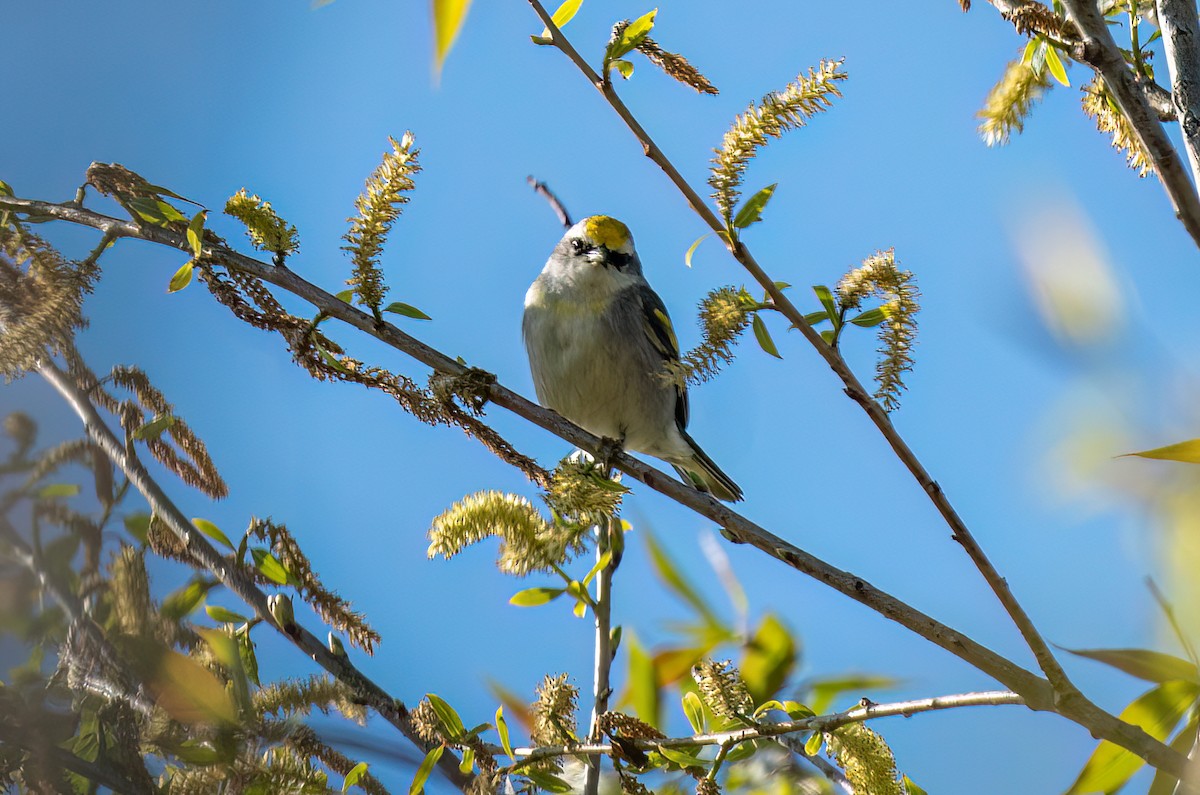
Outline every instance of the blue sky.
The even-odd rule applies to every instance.
[[[875,250],[893,247],[924,293],[916,366],[895,422],[938,480],[1050,641],[1070,648],[1148,646],[1162,640],[1143,577],[1162,574],[1159,540],[1145,513],[1105,491],[1149,466],[1112,456],[1192,436],[1195,252],[1155,180],[1139,180],[1077,108],[1084,69],[1071,68],[1072,88],[1055,88],[1009,147],[988,150],[975,132],[982,98],[1023,43],[986,3],[964,16],[956,4],[660,2],[655,39],[689,57],[723,92],[701,98],[640,61],[621,95],[685,176],[704,189],[708,158],[735,113],[825,57],[845,58],[850,78],[833,110],[767,148],[748,170],[747,189],[780,182],[765,218],[745,239],[773,278],[797,284],[793,300],[816,309],[806,285],[830,283]],[[548,182],[575,216],[610,213],[631,226],[649,279],[668,304],[684,347],[699,340],[693,307],[712,287],[749,281],[716,243],[705,242],[688,270],[683,252],[705,229],[608,108],[560,53],[528,43],[541,28],[526,2],[477,2],[438,81],[433,78],[427,4],[342,0],[315,10],[303,2],[127,2],[115,4],[19,4],[5,11],[9,123],[0,132],[0,174],[22,197],[69,199],[91,161],[118,162],[215,210],[241,186],[262,196],[300,230],[301,251],[288,265],[335,293],[350,271],[339,245],[355,198],[391,136],[414,131],[425,170],[383,257],[393,299],[416,304],[435,319],[404,328],[532,397],[519,328],[523,296],[561,232],[553,215],[524,182],[530,173]],[[80,345],[96,370],[127,362],[143,366],[207,443],[233,494],[219,505],[170,483],[185,512],[238,532],[254,514],[288,522],[327,583],[360,606],[385,637],[376,659],[359,659],[368,674],[410,703],[429,690],[443,695],[473,723],[491,719],[488,678],[527,694],[546,672],[568,671],[588,689],[591,629],[557,606],[526,611],[505,604],[520,584],[495,571],[490,547],[449,562],[425,560],[428,521],[461,496],[486,487],[534,495],[520,476],[456,431],[422,426],[379,395],[311,380],[290,362],[279,340],[240,324],[196,285],[174,296],[164,290],[182,255],[123,240],[109,256]],[[818,357],[774,318],[767,318],[785,360],[772,360],[749,342],[720,378],[692,391],[692,435],[746,491],[746,515],[829,562],[848,569],[1030,667],[1019,637],[917,487]],[[945,713],[879,723],[903,770],[931,792],[1059,791],[1067,787],[1093,746],[1085,731],[1061,719],[1009,707]],[[906,684],[875,701],[992,688],[989,679],[858,605],[749,549],[727,549],[755,610],[781,612],[803,642],[802,677],[861,671],[901,677]],[[1063,347],[1045,327],[1027,290],[1018,242],[1037,218],[1059,227],[1077,214],[1090,229],[1115,289],[1124,324],[1106,344]],[[662,621],[682,615],[635,542],[618,575],[615,620],[650,641],[663,637]],[[696,580],[714,580],[697,542],[709,523],[638,487],[624,509],[635,527],[651,528]],[[1084,462],[1096,479],[1066,491],[1061,439],[1092,413],[1115,419],[1111,441],[1090,447]],[[591,0],[567,30],[579,47],[597,61],[613,21],[642,14],[650,6]],[[1066,661],[1081,687],[1103,706],[1116,710],[1145,688],[1090,661]],[[552,465],[569,447],[493,407],[489,419],[522,450]],[[48,423],[71,431],[70,417],[29,378],[0,390],[0,406],[35,406]],[[424,380],[423,369],[371,340],[338,333],[354,355]],[[307,674],[306,662],[286,645],[261,638],[266,676]],[[874,340],[866,332],[847,342],[847,357],[865,379],[872,372]],[[95,235],[54,227],[53,238],[78,254]],[[210,226],[237,245],[245,242],[233,220],[212,214]]]

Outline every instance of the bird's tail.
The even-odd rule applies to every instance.
[[[682,479],[701,491],[710,493],[718,499],[729,502],[742,501],[743,493],[740,487],[713,462],[713,461],[683,429],[679,430],[690,447],[692,452],[690,459],[683,461],[673,461],[672,464]]]

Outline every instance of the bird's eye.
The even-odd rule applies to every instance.
[[[576,254],[581,254],[587,250],[587,245],[582,239],[574,239],[571,243],[572,250]]]

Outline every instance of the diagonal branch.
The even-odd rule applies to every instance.
[[[626,454],[615,455],[611,463],[628,475],[719,525],[726,540],[750,545],[879,613],[954,655],[1021,695],[1029,708],[1056,712],[1086,728],[1097,737],[1110,740],[1174,775],[1181,776],[1186,758],[1145,733],[1141,728],[1122,722],[1085,699],[1057,702],[1048,682],[954,629],[943,624],[849,572],[837,568],[782,539],[709,496]],[[386,322],[380,321],[308,282],[287,268],[271,265],[220,246],[205,245],[204,258],[271,283],[304,300],[322,312],[360,330],[444,375],[460,376],[468,370],[462,364]],[[184,235],[171,230],[136,224],[77,207],[11,197],[0,197],[0,209],[38,214],[87,226],[118,236],[136,238],[189,252]],[[489,400],[578,447],[599,456],[610,452],[603,440],[497,383],[489,385]],[[863,400],[870,401],[859,386]]]
[[[1157,0],[1158,16],[1172,84],[1173,102],[1182,132],[1194,183],[1200,186],[1200,21],[1195,0]]]
[[[145,498],[154,512],[183,543],[189,555],[199,564],[219,578],[226,587],[253,608],[259,618],[289,639],[309,657],[348,686],[379,714],[419,748],[426,752],[429,746],[416,733],[406,707],[363,674],[344,657],[334,654],[310,632],[294,623],[282,627],[271,614],[266,597],[240,565],[223,556],[203,538],[145,469],[141,462],[127,451],[124,444],[107,425],[88,397],[68,376],[47,359],[38,367],[38,372],[68,403],[83,422],[86,432]],[[453,753],[444,753],[438,767],[458,788],[466,790],[473,778],[460,772]]]

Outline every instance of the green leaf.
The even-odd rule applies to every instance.
[[[503,713],[503,705],[500,705],[495,714],[495,719],[496,727],[503,749],[510,759],[515,759],[512,749],[508,726]]]
[[[63,484],[52,484],[44,486],[38,490],[36,497],[46,499],[75,496],[81,492],[80,484],[61,483]]]
[[[608,567],[612,560],[613,554],[611,549],[604,552],[590,570],[583,580],[583,585],[588,585],[600,571]]]
[[[177,620],[187,616],[202,602],[206,595],[218,583],[208,580],[197,580],[175,591],[163,600],[160,611],[164,617],[173,620]]]
[[[1121,719],[1140,727],[1157,740],[1164,740],[1200,694],[1200,686],[1186,681],[1172,681],[1158,685],[1130,703],[1120,714]],[[1144,760],[1130,752],[1108,741],[1102,741],[1085,764],[1077,779],[1068,791],[1068,795],[1097,792],[1115,792],[1144,765]]]
[[[216,605],[206,605],[205,610],[209,617],[213,620],[219,623],[245,623],[249,620],[244,616],[238,613]]]
[[[257,687],[261,687],[261,682],[259,676],[259,669],[254,644],[250,636],[250,625],[247,624],[237,630],[234,635],[243,667],[247,678]]]
[[[178,418],[172,415],[157,416],[132,432],[132,438],[136,440],[144,441],[158,438],[161,434],[177,422]]]
[[[712,233],[706,233],[698,238],[690,245],[685,254],[685,266],[691,269],[693,257],[700,243],[708,237]]]
[[[564,588],[535,587],[523,590],[516,593],[510,598],[509,603],[517,606],[526,607],[537,606],[549,603],[565,592]]]
[[[688,692],[683,695],[682,702],[682,706],[686,716],[695,734],[699,734],[704,733],[705,729],[704,707],[702,702],[698,695],[694,692]]]
[[[1023,51],[1022,55],[1021,62],[1027,66],[1031,66],[1036,49],[1038,47],[1040,39],[1038,36],[1029,40]]]
[[[427,693],[426,696],[442,724],[448,737],[454,740],[461,738],[465,733],[465,727],[457,712],[442,698],[432,693]]]
[[[759,314],[755,313],[753,318],[752,325],[753,330],[756,340],[762,349],[768,354],[777,358],[782,359],[764,322]]]
[[[820,331],[820,335],[823,341],[828,344],[832,344],[835,336],[835,332],[831,329],[827,330]]]
[[[192,518],[191,522],[197,529],[205,535],[232,550],[235,548],[233,544],[225,534],[212,522],[202,518]]]
[[[207,210],[202,209],[194,215],[189,223],[186,235],[194,257],[199,258],[202,254],[204,225],[207,217]]]
[[[401,302],[393,302],[383,309],[384,312],[389,312],[411,318],[421,320],[431,320],[432,318],[414,306]]]
[[[4,196],[11,197],[15,195],[10,185],[2,180],[0,180],[0,196]]]
[[[1083,650],[1063,649],[1069,653],[1104,663],[1133,676],[1153,682],[1182,681],[1200,684],[1200,672],[1194,664],[1188,660],[1152,650],[1140,649],[1087,649]]]
[[[124,517],[123,522],[128,532],[137,540],[141,543],[146,543],[150,522],[150,515],[143,513],[136,513]]]
[[[464,749],[462,758],[459,767],[460,772],[466,775],[470,775],[474,768],[475,752],[473,748]]]
[[[643,535],[656,573],[665,586],[689,605],[704,619],[705,623],[715,626],[724,626],[712,609],[704,600],[696,589],[689,583],[666,553],[652,533],[646,531]]]
[[[622,59],[618,59],[611,62],[610,66],[617,69],[622,78],[628,80],[632,75],[634,71],[634,64],[627,60]]]
[[[927,795],[926,791],[915,783],[907,775],[903,775],[903,782],[905,795]]]
[[[814,293],[824,307],[829,318],[836,328],[840,325],[838,309],[830,288],[824,285],[814,285],[812,289]]]
[[[631,629],[629,637],[625,642],[629,650],[628,663],[628,692],[623,700],[631,704],[637,717],[645,722],[656,726],[660,724],[661,694],[652,657],[641,645],[636,635]]]
[[[348,368],[345,367],[340,360],[320,345],[315,345],[319,354],[326,363],[339,372],[349,372]]]
[[[342,788],[343,793],[347,792],[352,786],[356,785],[361,778],[368,770],[368,764],[365,762],[359,762],[346,774]]]
[[[435,70],[439,72],[449,51],[453,45],[460,31],[470,6],[472,0],[433,0],[433,15],[435,46]]]
[[[1052,76],[1062,85],[1069,87],[1070,85],[1066,72],[1065,67],[1055,47],[1051,46],[1047,46],[1045,52],[1046,64]]]
[[[1200,463],[1200,438],[1186,441],[1154,449],[1126,454],[1117,457],[1137,456],[1150,459],[1169,460],[1193,464]]]
[[[432,772],[434,767],[440,759],[446,746],[439,745],[429,750],[418,768],[413,781],[409,789],[409,795],[417,795],[423,791],[425,783],[428,779]]]
[[[555,26],[561,30],[576,14],[582,4],[583,0],[565,0],[552,15],[552,20]],[[539,45],[552,45],[553,41],[549,27],[545,27],[540,35],[531,37],[532,42]]]
[[[682,767],[687,768],[695,767],[706,769],[710,762],[678,748],[667,747],[660,745],[657,750],[665,757],[672,762]]]
[[[335,294],[335,298],[346,303],[351,303],[353,298],[354,293],[354,289],[346,289]]]
[[[765,700],[780,690],[795,666],[797,651],[796,643],[787,628],[775,613],[767,613],[748,642],[739,670],[755,703]]]
[[[827,311],[824,310],[807,314],[804,317],[805,322],[812,326],[824,322],[829,321],[830,317]]]
[[[278,584],[283,585],[288,584],[289,574],[283,565],[266,548],[255,547],[250,550],[256,567],[266,578]]]
[[[885,320],[889,316],[887,311],[882,308],[874,308],[863,312],[849,321],[854,324],[861,327],[868,328],[877,326]]]
[[[774,193],[778,183],[766,186],[746,200],[735,216],[733,223],[735,228],[743,229],[762,220],[761,215]]]
[[[527,769],[523,769],[522,774],[540,788],[552,793],[565,793],[570,792],[574,789],[570,784],[560,778],[545,772]]]
[[[604,60],[609,63],[624,56],[641,44],[653,27],[658,9],[656,8],[640,17],[625,28],[619,40],[610,44]]]
[[[824,741],[824,735],[820,732],[814,732],[805,743],[804,748],[804,753],[808,756],[815,756],[819,753]]]
[[[186,222],[188,219],[169,203],[154,198],[144,197],[137,197],[128,200],[128,208],[143,220],[154,225],[166,227],[172,222]]]

